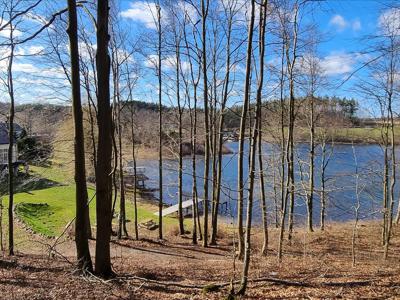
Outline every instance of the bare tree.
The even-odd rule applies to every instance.
[[[194,67],[196,62],[201,62],[201,53],[200,53],[196,36],[196,29],[193,25],[192,32],[195,44],[194,51],[189,42],[187,30],[190,23],[193,23],[186,11],[183,24],[183,33],[185,44],[185,51],[189,66],[189,79],[186,79],[186,76],[182,76],[185,87],[185,94],[188,100],[191,130],[190,134],[191,136],[191,147],[192,153],[191,157],[192,163],[192,203],[193,207],[192,212],[193,227],[192,232],[192,243],[197,245],[197,238],[202,239],[201,225],[200,220],[198,198],[196,163],[197,136],[198,116],[197,117],[198,90],[201,74],[201,69],[199,66],[196,71]],[[193,85],[193,97],[190,96],[190,85]],[[191,103],[193,98],[193,106]]]
[[[206,28],[208,12],[209,12],[209,0],[201,0],[202,33],[202,62],[204,98],[204,123],[205,135],[204,168],[203,197],[204,197],[203,204],[204,212],[203,247],[208,247],[208,223],[209,187],[209,175],[210,153],[210,139],[209,116],[209,112],[208,107],[209,103],[208,96],[208,90],[207,67],[207,47],[206,43],[207,39],[207,28]]]
[[[361,206],[360,199],[360,194],[362,190],[361,188],[360,190],[360,178],[359,169],[356,151],[355,150],[354,144],[352,144],[353,156],[354,161],[355,165],[355,187],[356,199],[356,203],[354,207],[355,217],[352,234],[352,263],[353,267],[355,266],[356,262],[356,249],[355,251],[356,243],[356,238],[358,234],[359,211]]]
[[[239,259],[243,259],[244,253],[245,242],[244,242],[243,219],[244,191],[244,172],[243,168],[244,162],[244,146],[246,126],[246,122],[248,115],[248,109],[250,100],[250,87],[251,65],[252,52],[253,32],[255,15],[254,11],[255,7],[255,1],[251,1],[251,11],[248,29],[247,51],[246,62],[246,72],[244,86],[244,97],[240,122],[239,140],[238,159],[238,220],[238,239],[239,243],[238,248],[238,253]]]
[[[296,0],[289,12],[286,7],[283,12],[278,14],[283,32],[284,49],[289,87],[289,100],[288,123],[288,128],[286,148],[286,158],[287,168],[286,189],[284,203],[281,216],[279,241],[278,252],[278,259],[281,260],[282,254],[283,238],[286,214],[288,195],[290,199],[288,227],[288,239],[290,240],[292,235],[294,210],[295,192],[294,159],[294,133],[295,111],[295,69],[297,57],[298,38],[299,24],[298,20],[299,12],[299,2]]]
[[[15,28],[12,22],[10,24],[9,36],[10,44],[10,51],[7,68],[7,86],[8,94],[10,98],[10,107],[8,119],[9,142],[8,153],[8,190],[9,194],[8,217],[8,222],[9,230],[8,234],[9,240],[9,247],[8,249],[9,255],[14,255],[14,222],[13,218],[14,198],[14,169],[13,160],[15,155],[14,152],[14,144],[15,140],[14,131],[15,101],[14,92],[13,69],[13,64],[15,52],[14,36],[14,32]],[[10,9],[10,19],[12,14]]]
[[[232,33],[234,22],[234,18],[238,11],[238,5],[237,1],[231,1],[227,3],[221,2],[224,7],[224,12],[227,23],[225,30],[226,39],[225,66],[225,76],[223,80],[222,102],[221,103],[220,114],[218,126],[218,145],[215,146],[218,152],[216,169],[216,183],[214,189],[215,193],[214,198],[215,207],[213,211],[212,222],[212,231],[210,240],[210,244],[216,244],[218,224],[218,209],[220,201],[222,184],[222,159],[223,135],[223,131],[225,123],[226,106],[229,96],[230,81],[231,75],[231,70],[233,66],[232,59],[233,54],[236,49],[232,49]]]
[[[77,251],[77,257],[79,269],[90,272],[93,270],[88,241],[87,221],[88,209],[88,198],[86,181],[85,158],[83,123],[83,116],[81,102],[80,79],[78,40],[78,30],[76,4],[76,0],[68,0],[69,24],[67,31],[69,36],[70,44],[72,96],[74,123],[74,143],[75,165],[76,200],[75,240]]]
[[[259,19],[259,69],[260,67],[256,95],[256,111],[255,118],[251,135],[250,146],[249,184],[247,204],[246,232],[243,271],[240,288],[237,294],[244,295],[247,287],[249,267],[250,267],[251,245],[251,236],[252,220],[254,195],[255,175],[256,155],[258,143],[257,140],[260,136],[259,132],[259,122],[261,122],[261,110],[262,94],[264,79],[264,65],[265,43],[265,32],[267,8],[267,0],[264,0],[261,5]],[[255,1],[252,1],[251,10],[249,30],[253,32],[255,15]],[[251,55],[252,51],[251,44],[248,50],[248,55]],[[249,34],[249,40],[252,41],[252,35]]]
[[[159,117],[159,219],[159,239],[163,239],[162,211],[163,207],[163,159],[162,155],[163,149],[162,115],[162,40],[161,7],[159,1],[157,1],[156,8],[156,22],[158,38],[158,45],[157,49],[158,63],[157,69],[158,73],[158,95]]]
[[[98,147],[96,169],[96,216],[97,220],[96,243],[96,250],[95,269],[97,274],[102,277],[108,277],[112,275],[110,252],[110,242],[112,227],[111,220],[112,198],[111,193],[112,189],[111,182],[111,176],[112,142],[111,138],[112,132],[111,128],[112,122],[112,117],[110,103],[110,58],[108,52],[109,36],[108,32],[109,16],[109,4],[108,0],[99,0],[97,8],[97,46],[96,61],[98,89],[97,102],[98,116],[97,120],[98,126]]]

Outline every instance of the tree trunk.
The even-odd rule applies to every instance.
[[[123,160],[122,137],[121,114],[121,109],[120,100],[118,96],[117,109],[117,123],[118,133],[119,155],[119,173],[120,179],[119,177],[120,183],[120,210],[119,221],[118,238],[122,238],[122,236],[128,237],[126,225],[126,210],[125,187],[124,183]]]
[[[87,228],[88,214],[88,199],[86,179],[85,160],[83,121],[83,116],[81,102],[79,63],[79,56],[77,30],[77,25],[76,0],[68,0],[69,22],[67,32],[69,36],[71,65],[71,77],[72,99],[74,123],[74,145],[75,167],[76,201],[75,237],[77,253],[78,268],[83,271],[92,272],[93,268],[89,249]]]
[[[310,102],[310,141],[309,164],[309,191],[307,197],[307,228],[309,232],[313,232],[313,216],[314,182],[314,168],[315,146],[315,140],[314,107],[314,97],[315,96],[311,95]]]
[[[394,51],[392,51],[390,63],[390,69],[389,88],[387,93],[388,99],[388,110],[390,130],[391,169],[391,173],[389,191],[389,199],[387,217],[387,226],[385,242],[384,253],[384,257],[385,261],[388,258],[389,246],[391,238],[392,232],[393,218],[394,198],[396,179],[396,167],[395,144],[395,129],[393,107],[392,109],[393,101],[393,92],[395,71],[394,68],[393,55]]]
[[[284,70],[285,54],[285,44],[283,41],[282,46],[281,72],[280,83],[280,122],[281,128],[280,126],[281,132],[281,152],[280,156],[281,166],[280,165],[281,171],[280,183],[281,193],[281,201],[280,206],[281,216],[283,212],[284,202],[287,201],[287,191],[285,183],[285,179],[286,175],[285,168],[288,163],[285,153],[288,149],[286,148],[285,127],[285,107],[284,90],[284,86],[285,80],[284,82],[285,74]]]
[[[130,103],[130,116],[131,130],[132,152],[132,157],[134,173],[133,192],[134,217],[134,223],[135,239],[137,240],[139,239],[138,226],[137,203],[137,179],[136,181],[137,175],[136,155],[135,148],[135,139],[134,116],[134,106],[133,97],[132,92],[133,94],[132,82],[130,76],[129,70],[127,70],[127,80],[128,92]]]
[[[324,140],[321,147],[322,148],[321,161],[321,187],[320,204],[321,208],[320,209],[320,230],[323,231],[325,230],[325,220],[326,200],[326,171],[325,173],[326,167],[326,141]]]
[[[225,114],[225,109],[228,98],[229,88],[230,75],[231,63],[231,52],[230,48],[232,28],[232,18],[229,18],[228,21],[227,36],[226,53],[226,66],[224,87],[222,103],[218,129],[218,152],[216,176],[217,177],[215,191],[216,189],[215,198],[215,205],[217,209],[213,211],[212,224],[211,244],[216,244],[217,235],[218,227],[218,209],[219,205],[220,201],[222,178],[222,157],[223,137],[223,133]]]
[[[260,201],[262,216],[263,239],[262,255],[267,255],[268,247],[268,230],[267,209],[266,200],[265,185],[263,165],[263,160],[262,141],[261,114],[259,115],[260,119],[258,123],[258,155],[260,188]]]
[[[238,161],[238,220],[238,242],[239,240],[238,249],[238,253],[239,259],[243,259],[244,253],[244,243],[243,220],[244,185],[243,178],[244,169],[243,171],[244,147],[245,134],[246,126],[246,120],[248,112],[250,83],[251,65],[252,44],[253,40],[254,16],[254,10],[255,2],[256,1],[252,0],[251,9],[251,16],[249,21],[248,32],[247,57],[246,55],[246,70],[244,92],[244,98],[241,117],[240,126],[239,138]]]
[[[9,245],[8,249],[9,255],[14,255],[14,222],[13,218],[14,200],[14,170],[13,166],[14,130],[14,117],[15,111],[14,107],[15,101],[14,97],[13,74],[13,64],[15,48],[14,39],[13,35],[14,29],[12,22],[10,22],[10,33],[9,37],[11,46],[10,47],[10,54],[7,69],[7,86],[8,92],[10,99],[10,107],[8,119],[9,123],[8,126],[9,136],[8,159],[8,191],[9,195],[8,218],[8,222],[9,228],[8,233]]]
[[[164,239],[163,238],[163,221],[162,217],[163,201],[163,161],[162,152],[163,148],[162,119],[162,69],[161,71],[162,65],[162,61],[161,40],[162,36],[161,27],[161,7],[157,1],[157,19],[158,41],[158,92],[159,119],[159,163],[159,217],[158,215],[159,222],[159,226],[158,235],[160,240]]]
[[[255,120],[251,136],[250,160],[249,167],[249,185],[247,205],[246,231],[245,242],[245,247],[243,271],[240,288],[238,292],[239,295],[244,295],[247,287],[248,279],[248,274],[250,265],[251,247],[251,238],[252,218],[254,194],[255,174],[257,144],[257,139],[259,135],[261,112],[261,107],[264,71],[264,54],[266,11],[267,0],[264,0],[260,8],[259,31],[259,49],[260,73],[256,95],[256,107]],[[254,27],[255,9],[255,1],[252,0],[251,7],[251,11],[249,31],[252,32]],[[251,55],[252,51],[251,43],[246,54]],[[252,42],[252,36],[249,35],[249,41]]]
[[[132,156],[134,171],[134,187],[133,194],[134,214],[134,223],[135,239],[137,240],[139,239],[138,228],[137,204],[137,194],[136,196],[137,190],[136,184],[137,170],[136,162],[135,143],[134,125],[133,120],[133,104],[132,102],[131,113],[131,128],[132,148]]]
[[[98,100],[98,148],[96,170],[96,217],[97,221],[96,242],[96,249],[95,270],[98,275],[105,278],[110,277],[113,273],[111,268],[110,249],[110,242],[112,227],[111,217],[112,199],[111,167],[112,153],[112,132],[111,128],[112,124],[112,117],[110,103],[110,58],[108,54],[108,50],[109,36],[108,32],[109,16],[109,4],[108,0],[99,0],[97,8],[97,46],[96,61],[98,89],[97,102]]]
[[[294,8],[293,33],[293,45],[294,46],[290,47],[290,41],[287,41],[286,52],[286,57],[288,70],[289,82],[289,89],[290,93],[289,100],[289,119],[288,142],[287,146],[288,154],[287,152],[288,168],[288,186],[290,201],[288,227],[288,238],[289,242],[291,241],[294,222],[295,187],[294,164],[294,133],[295,111],[294,113],[295,105],[295,92],[294,88],[295,82],[294,74],[297,55],[298,28],[298,24],[297,20],[298,16],[298,4],[296,3]],[[290,49],[292,50],[290,55]]]
[[[181,105],[180,92],[180,37],[176,36],[176,50],[175,48],[176,56],[176,87],[178,111],[178,117],[179,121],[178,130],[179,157],[178,168],[178,213],[179,229],[180,235],[184,235],[185,232],[184,227],[184,219],[182,207],[183,197],[183,162],[182,141],[183,137],[182,126],[182,121],[183,109]]]
[[[208,13],[209,4],[209,0],[201,0],[202,26],[202,64],[203,78],[204,100],[204,120],[205,134],[204,175],[203,189],[204,193],[203,208],[204,219],[203,240],[203,247],[208,247],[208,213],[209,197],[208,193],[209,189],[209,175],[210,153],[210,136],[209,121],[208,98],[208,89],[207,70],[207,66],[206,27],[206,21]]]

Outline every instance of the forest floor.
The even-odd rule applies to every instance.
[[[235,259],[235,237],[233,227],[226,219],[219,234],[218,246],[206,248],[192,244],[190,234],[179,237],[176,218],[165,218],[165,241],[157,240],[157,230],[139,229],[140,241],[129,238],[118,241],[113,237],[111,252],[113,267],[117,277],[107,281],[101,280],[93,276],[83,277],[74,273],[75,251],[72,230],[68,230],[62,238],[56,239],[74,215],[74,187],[69,178],[55,168],[32,168],[33,176],[15,197],[16,203],[32,204],[21,207],[18,215],[24,222],[16,222],[15,235],[16,256],[8,257],[5,252],[0,252],[0,299],[193,299],[225,299],[229,293],[231,279],[237,291],[243,263]],[[268,255],[264,258],[260,253],[262,238],[260,229],[254,228],[252,238],[252,256],[249,287],[245,299],[326,299],[332,298],[359,299],[400,298],[400,228],[395,226],[388,260],[383,261],[383,248],[380,243],[380,224],[371,221],[359,223],[356,241],[356,265],[352,267],[351,246],[353,223],[329,224],[324,232],[317,230],[312,234],[296,227],[292,243],[285,242],[283,261],[279,263],[276,256],[278,229],[270,228]],[[154,217],[153,212],[157,210],[155,205],[141,200],[139,214],[140,220]],[[31,214],[32,205],[45,203],[49,206],[40,205],[40,215]],[[128,233],[133,234],[133,222],[128,222]],[[90,241],[91,253],[95,254],[95,241]],[[191,230],[191,219],[185,222],[186,230]],[[127,215],[132,216],[132,206],[129,202]],[[92,224],[95,228],[95,217],[92,210]],[[89,190],[89,195],[93,195],[93,191]],[[7,235],[2,239],[7,242]],[[220,284],[225,286],[217,289]]]
[[[35,235],[25,231],[19,238],[19,242],[16,246],[17,256],[11,257],[4,254],[0,259],[0,299],[9,299],[225,299],[229,293],[229,281],[240,279],[242,263],[234,259],[234,237],[228,223],[225,230],[220,233],[220,238],[216,247],[203,248],[199,245],[192,245],[190,236],[179,236],[174,229],[167,231],[163,241],[157,241],[157,231],[141,230],[139,241],[131,239],[113,240],[111,255],[116,278],[105,281],[92,277],[84,277],[74,274],[74,263],[75,248],[72,239],[61,239],[50,256],[49,248],[56,240]],[[330,224],[324,233],[318,230],[310,234],[300,229],[296,229],[291,245],[285,243],[283,261],[278,263],[276,256],[278,229],[270,229],[268,257],[260,256],[261,236],[259,229],[255,229],[252,239],[252,256],[249,285],[245,299],[330,299],[334,298],[355,299],[395,299],[400,297],[400,230],[395,227],[389,258],[384,262],[382,247],[379,242],[380,238],[379,223],[370,222],[359,225],[356,241],[356,265],[352,267],[351,247],[352,224]],[[217,289],[215,284],[228,283],[224,287]],[[92,241],[91,250],[94,254],[94,242]],[[238,289],[238,283],[233,288]]]

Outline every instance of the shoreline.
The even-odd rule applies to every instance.
[[[365,141],[357,140],[352,141],[344,140],[333,140],[333,142],[329,141],[327,145],[349,145],[370,146],[374,146],[372,145],[381,146],[378,142],[370,140]],[[151,160],[158,159],[158,154],[157,150],[152,148],[146,147],[142,147],[138,149],[137,159],[144,160]],[[238,152],[233,151],[229,146],[230,143],[237,143],[237,141],[231,141],[223,143],[226,149],[221,155],[228,155],[235,154]],[[164,152],[163,156],[165,160],[177,160],[177,157],[171,154],[171,152]],[[266,139],[262,142],[269,144],[280,145],[276,141],[268,140],[270,139]],[[310,142],[307,140],[297,140],[294,144],[307,144]],[[201,151],[197,153],[196,152],[196,156],[201,156],[205,154]],[[191,153],[183,155],[184,159],[188,157],[192,154]],[[395,146],[400,146],[400,140],[395,142]],[[320,145],[321,143],[316,142],[315,145]]]

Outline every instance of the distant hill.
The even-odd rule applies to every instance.
[[[71,117],[71,111],[72,107],[69,105],[61,105],[46,103],[29,103],[25,104],[20,104],[15,106],[16,122],[26,130],[27,130],[28,134],[45,135],[54,136],[57,126],[61,124],[65,119]],[[143,111],[158,112],[159,108],[157,104],[143,101],[133,101],[131,102],[125,102],[122,104],[124,108],[129,108],[130,105],[133,105],[136,111]],[[0,102],[0,122],[6,122],[9,111],[9,103]],[[163,106],[164,111],[170,108]]]
[[[31,103],[27,104],[16,105],[15,110],[15,121],[26,130],[28,134],[45,135],[53,136],[55,131],[56,126],[60,124],[65,118],[71,115],[71,107],[62,105],[48,104]],[[9,103],[0,103],[0,120],[4,122],[7,121],[7,117],[9,113]]]

